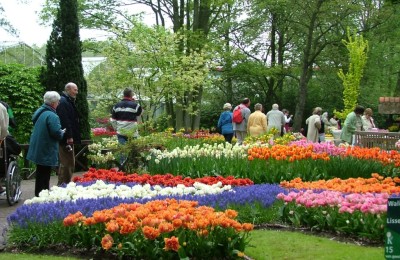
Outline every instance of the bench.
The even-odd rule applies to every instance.
[[[75,153],[75,166],[79,165],[80,166],[82,170],[86,171],[88,170],[88,166],[84,163],[81,161],[85,152],[88,151],[88,145],[92,144],[92,140],[82,140],[80,145],[75,145],[75,147],[80,147],[79,151]],[[21,148],[22,148],[23,158],[24,159],[23,168],[24,170],[28,170],[28,172],[25,177],[27,179],[31,178],[35,173],[37,169],[31,169],[30,164],[26,157],[29,148],[29,144],[20,144]]]
[[[400,138],[400,133],[398,132],[387,132],[367,131],[356,131],[355,134],[355,145],[368,148],[377,147],[381,148],[383,150],[398,150],[400,149],[395,146],[395,144]]]

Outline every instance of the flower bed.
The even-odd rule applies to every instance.
[[[308,181],[315,181],[321,179],[331,179],[337,177],[343,179],[359,177],[367,178],[375,172],[385,176],[396,176],[398,172],[398,166],[400,162],[400,154],[396,151],[387,152],[378,148],[336,147],[330,143],[310,143],[302,140],[292,142],[288,145],[282,145],[254,144],[245,146],[233,146],[229,144],[223,144],[187,146],[170,150],[151,150],[147,158],[147,170],[150,174],[161,173],[170,173],[174,175],[184,175],[192,177],[200,177],[215,174],[223,176],[233,175],[232,176],[251,179],[255,183],[276,183],[282,180],[291,180],[298,177]]]
[[[42,191],[39,197],[28,200],[11,215],[7,218],[12,227],[9,240],[12,244],[33,250],[39,250],[58,243],[62,243],[77,248],[89,248],[118,256],[150,258],[156,256],[163,259],[182,257],[208,256],[229,259],[241,254],[248,243],[247,232],[252,229],[252,224],[240,224],[237,220],[245,218],[253,220],[251,216],[240,216],[241,213],[228,209],[233,206],[238,208],[259,205],[265,209],[275,203],[277,194],[285,191],[277,185],[266,184],[260,185],[232,186],[219,183],[211,185],[196,182],[190,187],[180,184],[175,187],[161,186],[162,180],[156,185],[141,185],[133,183],[107,183],[103,181],[75,183],[71,183],[63,187],[54,187],[49,191]],[[147,212],[142,217],[138,217],[139,212]],[[33,241],[31,234],[39,234]],[[180,226],[178,222],[184,220]]]
[[[83,182],[88,182],[96,180],[103,180],[108,182],[123,183],[130,183],[147,184],[154,185],[171,186],[175,186],[179,184],[182,184],[187,187],[192,186],[196,182],[210,185],[215,184],[219,182],[223,185],[243,186],[248,185],[252,185],[253,183],[250,179],[246,178],[234,178],[233,176],[223,177],[220,176],[216,177],[212,177],[192,178],[180,176],[175,176],[171,174],[156,175],[144,174],[127,174],[123,172],[117,172],[113,170],[100,169],[90,168],[88,172],[81,177],[77,176],[73,178],[73,181],[78,183]]]
[[[143,204],[136,203],[130,204],[122,204],[113,208],[95,212],[90,216],[85,216],[80,212],[68,215],[63,222],[66,228],[66,242],[72,244],[78,241],[79,247],[88,248],[98,244],[107,252],[111,252],[121,257],[131,256],[140,259],[164,259],[193,257],[200,256],[210,258],[231,258],[236,255],[235,252],[243,251],[247,242],[248,232],[253,229],[253,225],[248,223],[241,224],[235,220],[237,212],[233,210],[226,210],[222,212],[216,212],[213,208],[204,206],[198,207],[196,201],[166,199],[153,201]],[[86,238],[91,235],[90,241]]]
[[[115,130],[111,130],[107,128],[103,127],[100,127],[96,128],[92,128],[91,130],[94,137],[98,137],[111,136],[115,136],[117,134]]]
[[[305,226],[310,227],[315,230],[333,231],[339,233],[356,236],[382,242],[384,239],[384,233],[387,211],[387,202],[390,195],[399,195],[399,179],[385,178],[374,173],[372,178],[366,179],[361,178],[344,180],[339,179],[335,179],[327,181],[303,182],[300,178],[289,182],[283,181],[280,186],[293,189],[293,190],[286,194],[282,193],[276,196],[285,203],[282,209],[282,219],[295,226]]]
[[[74,177],[75,182],[62,187],[54,187],[49,191],[43,191],[39,197],[28,201],[7,218],[11,226],[9,241],[18,247],[40,250],[48,246],[65,243],[72,247],[83,248],[119,256],[148,258],[153,257],[166,259],[170,258],[207,256],[212,257],[222,251],[221,258],[234,258],[244,250],[248,242],[244,224],[287,223],[297,227],[306,227],[316,230],[326,230],[351,236],[356,236],[382,242],[386,217],[386,204],[389,196],[398,194],[400,180],[398,176],[399,154],[395,151],[388,152],[377,149],[367,149],[333,146],[329,143],[315,144],[300,140],[284,145],[266,143],[238,146],[227,144],[208,144],[204,142],[189,146],[183,145],[183,136],[169,137],[182,148],[164,149],[168,146],[162,146],[143,156],[148,158],[146,168],[150,174],[131,174],[101,169],[91,169],[81,177]],[[174,216],[181,216],[175,210],[185,210],[192,204],[187,224],[178,227],[174,226],[174,218],[166,217],[163,212],[174,212]],[[227,215],[232,216],[216,226],[207,220]],[[202,225],[208,228],[196,229],[202,215],[207,217]],[[187,143],[193,143],[207,138],[198,136]],[[146,211],[148,215],[138,218],[138,211]],[[115,137],[104,142],[116,145]],[[274,210],[274,214],[266,217],[269,209]],[[143,138],[140,142],[151,139]]]

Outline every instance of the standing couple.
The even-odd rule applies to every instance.
[[[45,189],[49,190],[50,178],[52,168],[59,167],[58,176],[58,185],[66,184],[70,182],[75,168],[75,161],[74,144],[80,144],[81,141],[78,110],[75,105],[76,97],[78,93],[78,86],[71,82],[66,84],[64,92],[61,95],[55,91],[49,91],[44,94],[44,103],[33,115],[32,119],[34,126],[29,145],[27,159],[36,164],[35,196],[39,196],[40,192]]]

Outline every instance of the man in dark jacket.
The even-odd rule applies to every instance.
[[[59,160],[60,162],[58,174],[58,185],[70,182],[75,169],[75,161],[74,144],[81,144],[79,117],[77,109],[75,105],[75,100],[78,93],[78,86],[74,83],[71,82],[66,84],[65,90],[61,95],[60,103],[57,108],[57,113],[60,119],[62,129],[65,129],[65,133],[63,138],[60,142],[59,151]]]

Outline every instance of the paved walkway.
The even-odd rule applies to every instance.
[[[15,211],[18,207],[22,206],[25,200],[29,199],[34,197],[34,193],[35,179],[28,180],[22,180],[21,184],[21,188],[22,192],[21,197],[18,203],[14,204],[13,206],[9,206],[5,196],[0,196],[0,250],[3,250],[5,245],[5,241],[4,237],[6,234],[8,228],[7,217]],[[51,176],[50,183],[50,187],[57,184],[57,176]],[[74,176],[83,174],[83,172],[75,172]]]

